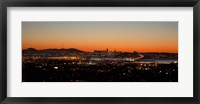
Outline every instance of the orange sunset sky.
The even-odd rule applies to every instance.
[[[55,48],[74,48],[85,51],[91,52],[95,50],[103,50],[108,49],[112,51],[117,50],[115,51],[131,52],[135,51],[142,52],[163,52],[178,53],[178,22],[137,22],[131,21],[105,22],[85,21],[87,22],[80,21],[72,22],[22,22],[22,49],[33,48],[40,50],[40,49]]]

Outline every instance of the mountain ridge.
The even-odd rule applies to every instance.
[[[46,49],[38,50],[34,48],[28,48],[23,50],[22,49],[22,53],[43,53],[43,52],[47,53],[52,52],[50,53],[59,52],[65,52],[70,53],[68,52],[75,53],[84,53],[84,51],[74,48],[69,48],[65,49],[65,48],[58,49],[54,48],[50,48]]]

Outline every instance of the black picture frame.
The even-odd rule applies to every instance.
[[[0,60],[0,102],[3,104],[60,104],[79,104],[83,103],[92,104],[94,103],[99,104],[101,103],[106,104],[115,104],[113,103],[120,104],[199,104],[199,96],[200,92],[199,88],[200,80],[199,62],[200,56],[199,54],[200,50],[200,13],[200,0],[1,0],[0,3]],[[193,7],[193,34],[193,49],[194,54],[193,59],[194,59],[193,68],[193,83],[194,81],[193,90],[194,94],[193,97],[137,97],[100,97],[91,97],[87,98],[81,97],[64,97],[60,98],[54,97],[50,98],[44,97],[38,97],[34,98],[30,97],[7,97],[7,7]]]

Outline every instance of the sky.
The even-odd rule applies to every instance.
[[[40,50],[42,49],[55,48],[59,49],[62,48],[74,48],[85,51],[90,52],[97,50],[103,50],[108,49],[111,51],[133,52],[133,51],[142,52],[163,52],[178,53],[178,22],[145,22],[123,21],[73,21],[69,21],[67,22],[22,22],[22,49],[33,48]]]

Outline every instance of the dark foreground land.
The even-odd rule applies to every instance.
[[[25,82],[178,82],[178,63],[163,64],[161,63],[144,63],[136,62],[114,61],[103,61],[99,62],[79,61],[60,60],[52,59],[36,59],[38,60],[33,60],[23,61],[22,68],[22,81]]]

